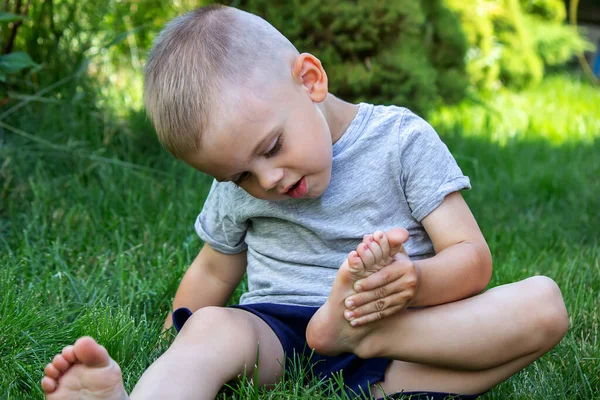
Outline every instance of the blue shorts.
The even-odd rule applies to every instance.
[[[299,355],[301,360],[310,360],[312,373],[317,377],[328,379],[334,374],[341,374],[348,394],[354,394],[369,393],[369,386],[384,380],[385,372],[392,360],[384,358],[362,359],[351,353],[345,353],[332,357],[322,356],[312,351],[307,344],[305,334],[308,323],[319,307],[311,307],[279,304],[259,303],[260,304],[235,305],[230,307],[247,311],[257,316],[267,323],[279,339],[287,359],[285,366],[288,372],[293,373],[294,362],[289,361],[297,360]],[[408,396],[412,399],[443,400],[450,395],[452,399],[468,400],[475,399],[479,396],[453,395],[446,393],[429,393],[404,392],[402,396]],[[192,313],[186,308],[179,308],[173,312],[173,324],[178,332]]]

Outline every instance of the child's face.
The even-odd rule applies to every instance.
[[[213,128],[202,140],[202,149],[199,154],[184,160],[195,168],[212,176],[221,181],[233,181],[255,198],[269,200],[282,200],[292,198],[312,198],[320,196],[326,189],[330,181],[332,164],[332,136],[325,117],[314,102],[310,92],[303,84],[290,80],[285,82],[263,86],[260,93],[250,90],[238,89],[238,99],[226,101],[219,121],[215,122]]]

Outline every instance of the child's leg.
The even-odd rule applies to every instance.
[[[479,394],[484,392],[504,381],[542,356],[547,350],[543,350],[525,356],[493,368],[476,371],[472,371],[437,367],[428,365],[411,363],[402,361],[393,361],[385,372],[384,381],[372,386],[372,392],[375,398],[384,397],[383,393],[389,395],[400,392],[436,392],[470,394]]]
[[[362,358],[386,357],[401,361],[432,366],[414,365],[412,376],[425,380],[444,373],[448,379],[442,382],[458,384],[459,377],[482,377],[482,383],[477,389],[488,389],[532,362],[557,344],[564,335],[568,327],[568,318],[559,288],[550,278],[536,277],[519,282],[494,288],[480,295],[452,303],[416,310],[405,310],[379,321],[361,327],[352,327],[343,317],[345,298],[351,285],[350,272],[345,263],[340,269],[327,302],[314,316],[307,330],[308,344],[320,353],[331,354],[350,351]],[[457,391],[455,386],[448,386],[447,391],[469,392],[469,387]],[[396,371],[408,365],[397,363],[390,371]],[[408,382],[401,381],[399,387]],[[421,386],[418,390],[428,389]]]
[[[280,342],[269,326],[257,316],[243,310],[214,307],[208,307],[198,311],[191,316],[171,346],[143,375],[131,394],[130,399],[214,399],[223,384],[244,373],[252,377],[259,345],[259,385],[277,383],[283,372],[283,350]],[[114,365],[118,372],[118,366],[106,354],[102,362],[86,363],[86,357],[69,357],[59,356],[47,367],[46,376],[42,384],[49,400],[75,398],[85,391],[87,399],[126,399],[119,371],[117,383],[114,378],[114,368],[109,370],[107,366]],[[91,352],[101,353],[103,349],[95,343],[85,343]],[[74,351],[76,355],[80,341],[77,341]],[[55,391],[52,386],[58,379],[58,386]],[[112,373],[108,377],[105,372]]]

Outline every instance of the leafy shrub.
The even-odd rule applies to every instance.
[[[22,15],[15,14],[0,10],[0,38],[0,44],[3,50],[3,54],[0,54],[0,106],[8,101],[8,90],[12,87],[16,87],[20,85],[19,73],[32,68],[37,68],[40,66],[33,61],[27,52],[20,51],[12,51],[17,29],[25,17]]]
[[[535,16],[529,16],[527,19],[527,25],[533,39],[536,51],[543,61],[544,65],[548,67],[558,67],[564,65],[580,52],[593,49],[593,46],[582,37],[574,27],[565,24],[552,22],[547,21]]]
[[[537,16],[548,21],[560,23],[564,22],[566,15],[566,10],[564,0],[520,0],[520,4],[523,10],[527,14]]]
[[[565,64],[577,54],[593,47],[574,28],[565,24],[566,14],[566,10],[565,3],[560,0],[520,0],[522,7],[527,14],[526,19],[526,28],[531,36],[537,53],[541,58],[545,66],[550,67],[557,67]]]
[[[382,0],[333,0],[325,2],[321,0],[220,0],[224,4],[236,6],[264,17],[287,36],[302,51],[310,51],[321,59],[329,75],[331,91],[347,100],[405,105],[422,114],[442,103],[453,103],[463,98],[468,86],[487,92],[503,84],[519,88],[538,83],[545,66],[560,66],[587,45],[573,29],[563,26],[565,12],[562,0],[425,0],[418,2],[407,0],[388,1]],[[16,53],[0,63],[0,81],[18,66],[35,66],[25,54],[44,65],[44,75],[28,83],[31,91],[72,75],[91,60],[92,87],[78,79],[65,96],[100,96],[106,103],[140,104],[140,77],[144,58],[154,36],[171,17],[212,1],[179,0],[176,4],[165,0],[86,2],[71,0],[48,0],[31,3],[15,42]],[[7,0],[3,4],[12,7],[26,2]],[[0,38],[2,34],[2,19],[0,15]]]
[[[479,90],[487,91],[501,84],[518,88],[537,84],[543,75],[544,67],[558,67],[566,63],[577,53],[589,48],[589,44],[580,36],[576,30],[564,24],[566,11],[564,3],[560,0],[446,0],[449,6],[458,12],[469,43],[469,50],[467,54],[467,69],[471,84]]]
[[[525,27],[524,16],[520,7],[518,0],[503,0],[503,7],[498,8],[493,19],[494,27],[497,34],[499,43],[503,44],[503,50],[499,59],[500,71],[500,78],[504,84],[520,89],[530,86],[536,85],[540,82],[543,75],[543,64],[536,52],[530,33]]]
[[[380,0],[334,1],[309,0],[299,1],[248,0],[239,2],[239,7],[261,16],[270,22],[295,44],[299,50],[313,53],[321,59],[330,79],[331,91],[349,101],[368,101],[377,103],[406,105],[420,112],[425,112],[443,100],[447,102],[459,101],[463,97],[468,84],[464,61],[467,45],[457,15],[444,5],[441,0],[429,0],[421,2],[402,0],[392,2]]]
[[[498,43],[494,33],[494,28],[492,20],[492,15],[498,6],[487,0],[446,0],[447,4],[458,13],[461,21],[462,29],[464,30],[469,46],[466,58],[468,76],[471,85],[481,91],[488,91],[497,86],[499,74],[499,65],[498,61],[503,47]]]

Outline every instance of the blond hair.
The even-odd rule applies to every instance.
[[[257,69],[261,69],[263,78],[270,79],[285,70],[289,77],[289,70],[280,68],[290,63],[290,57],[298,55],[298,51],[283,35],[262,18],[233,8],[217,5],[210,5],[190,12],[176,18],[165,27],[155,41],[145,68],[144,101],[147,112],[155,127],[159,140],[166,149],[176,157],[181,158],[200,149],[201,141],[214,118],[222,118],[218,105],[232,88],[251,83],[257,79]]]

